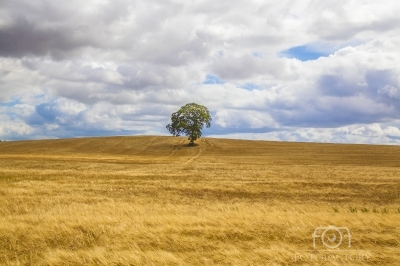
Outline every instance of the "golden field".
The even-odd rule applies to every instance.
[[[400,147],[392,146],[327,144],[252,141],[204,138],[197,141],[198,146],[189,148],[187,138],[148,136],[138,136],[30,141],[0,142],[0,265],[400,265]],[[325,228],[330,225],[341,227],[342,241],[337,248],[327,248],[323,243],[337,243],[327,240],[332,230],[322,237],[323,230],[312,236],[317,227]],[[351,247],[347,245],[351,233]]]

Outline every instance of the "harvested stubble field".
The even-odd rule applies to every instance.
[[[205,138],[198,141],[199,146],[188,148],[186,138],[146,136],[142,137],[119,137],[7,142],[0,142],[0,265],[400,265],[400,146],[321,144],[233,140]],[[322,237],[323,230],[313,237],[314,230],[329,225],[341,227],[343,243],[336,248],[328,249],[323,243],[334,244],[328,238],[332,232],[339,234],[333,228]],[[351,247],[347,246],[351,233]],[[314,250],[313,238],[317,241]]]

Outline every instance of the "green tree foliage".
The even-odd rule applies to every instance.
[[[183,134],[187,136],[190,141],[189,146],[194,146],[194,141],[201,137],[204,124],[208,129],[211,125],[210,123],[212,119],[209,113],[209,110],[204,106],[194,103],[189,103],[182,107],[176,112],[172,114],[171,118],[171,122],[166,127],[173,136],[179,136]]]

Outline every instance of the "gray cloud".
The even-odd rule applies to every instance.
[[[356,95],[362,92],[363,88],[353,81],[344,80],[343,76],[337,75],[324,75],[319,78],[318,82],[318,87],[322,94],[322,95],[326,95],[340,97],[348,97]]]
[[[3,56],[20,57],[33,55],[38,56],[42,56],[48,54],[57,59],[64,58],[72,51],[81,47],[89,46],[92,41],[88,39],[83,32],[79,35],[72,32],[68,28],[48,29],[43,29],[37,28],[35,24],[29,22],[23,18],[18,18],[13,26],[0,29],[0,55]]]

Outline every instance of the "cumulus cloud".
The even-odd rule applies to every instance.
[[[331,143],[355,143],[360,144],[364,143],[385,144],[398,144],[400,130],[397,127],[389,126],[385,128],[381,128],[381,126],[376,124],[370,125],[354,125],[346,127],[330,128],[296,128],[292,127],[263,133],[230,133],[223,136],[227,138],[245,138],[255,140],[286,141],[309,142],[314,142],[318,138],[318,142]],[[211,137],[217,137],[220,135],[211,135]]]
[[[207,130],[210,135],[304,141],[372,143],[400,143],[399,129],[400,101],[400,69],[399,65],[400,25],[396,12],[400,7],[400,3],[393,0],[377,1],[280,1],[219,1],[203,0],[194,2],[175,0],[151,0],[147,1],[109,0],[70,1],[56,4],[50,1],[7,0],[0,3],[0,138],[11,139],[69,137],[91,135],[136,134],[167,134],[165,127],[172,113],[185,103],[194,102],[208,106],[214,119],[212,128]]]

